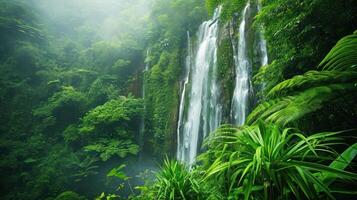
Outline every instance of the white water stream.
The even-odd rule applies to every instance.
[[[257,48],[255,47],[248,47],[248,35],[249,31],[248,28],[251,27],[251,24],[247,24],[249,20],[251,13],[252,5],[251,7],[250,1],[248,1],[242,13],[241,22],[239,28],[239,37],[237,47],[233,44],[235,66],[235,70],[236,74],[234,94],[233,94],[231,111],[233,123],[240,126],[244,124],[249,110],[249,96],[253,93],[251,79],[252,66],[252,62],[249,57],[248,52],[249,48]],[[258,47],[260,58],[260,65],[263,66],[268,64],[268,58],[266,42],[263,35],[261,26],[258,33]],[[260,5],[258,2],[257,11],[260,11]]]
[[[177,159],[190,166],[194,163],[198,152],[201,150],[201,146],[203,139],[220,125],[222,116],[222,106],[220,102],[221,91],[216,79],[217,75],[217,49],[218,27],[218,21],[222,7],[219,7],[215,10],[213,18],[202,23],[197,34],[198,41],[197,48],[194,52],[189,32],[187,32],[187,54],[185,66],[185,74],[182,81],[182,91],[180,100],[179,117],[177,131]],[[253,63],[249,57],[248,52],[249,48],[256,48],[259,52],[260,66],[268,65],[268,59],[266,42],[263,36],[262,27],[258,31],[257,43],[254,45],[248,44],[248,37],[250,33],[251,21],[252,6],[248,0],[241,15],[241,21],[239,27],[239,37],[238,41],[232,41],[233,46],[235,73],[235,84],[234,93],[232,98],[231,113],[233,123],[240,126],[244,124],[247,115],[249,111],[249,97],[252,92],[251,76],[252,67]],[[257,8],[257,12],[261,9],[259,3]]]
[[[194,163],[197,153],[199,150],[203,139],[211,132],[219,126],[221,119],[222,107],[219,102],[220,91],[216,80],[217,56],[218,19],[220,15],[221,7],[218,7],[215,11],[212,19],[204,22],[200,27],[198,33],[198,47],[192,64],[191,75],[189,80],[190,88],[188,95],[187,114],[184,116],[184,106],[186,105],[184,93],[181,95],[180,112],[178,130],[178,148],[177,159],[185,163],[190,166]],[[191,58],[190,61],[185,64],[191,65]],[[185,85],[183,90],[186,90]],[[191,54],[189,57],[193,57]]]
[[[246,21],[248,17],[250,5],[249,0],[243,11],[242,16],[242,20],[239,27],[239,33],[238,48],[237,46],[238,51],[234,52],[235,70],[236,74],[235,83],[235,87],[232,100],[232,106],[231,110],[233,123],[237,125],[243,125],[245,121],[246,116],[248,109],[248,102],[249,94],[251,86],[249,75],[251,68],[251,64],[248,57],[247,49],[246,26]],[[233,46],[236,50],[235,45]]]

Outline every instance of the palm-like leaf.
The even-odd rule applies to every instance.
[[[251,124],[255,122],[259,119],[263,119],[268,122],[273,122],[278,124],[284,126],[291,122],[295,121],[301,118],[307,114],[315,111],[321,108],[324,104],[340,97],[347,93],[347,91],[351,91],[356,90],[355,84],[350,83],[345,84],[335,84],[316,87],[310,88],[306,90],[301,92],[294,96],[290,96],[269,101],[260,105],[251,113],[247,119],[247,123]]]
[[[283,126],[287,125],[289,123],[297,120],[309,113],[316,111],[332,100],[338,97],[342,97],[356,91],[357,91],[357,66],[357,31],[352,35],[342,38],[328,54],[318,67],[321,71],[310,71],[302,75],[296,76],[288,80],[282,82],[271,89],[267,96],[269,100],[257,106],[247,118],[247,123],[251,124],[260,119],[270,122],[275,122]]]
[[[341,83],[350,83],[357,80],[357,72],[353,71],[347,71],[343,72],[334,70],[332,71],[310,71],[302,75],[297,75],[290,79],[284,81],[280,83],[271,89],[267,96],[268,98],[272,98],[276,97],[283,96],[291,92],[295,92],[301,90],[306,89],[317,86],[330,84]]]
[[[307,137],[303,134],[293,129],[286,129],[282,130],[276,125],[259,122],[255,125],[242,127],[233,131],[227,128],[219,129],[208,139],[206,144],[209,146],[209,150],[201,157],[215,158],[211,165],[206,168],[206,174],[205,179],[220,180],[223,176],[225,182],[228,183],[228,187],[221,187],[230,195],[237,195],[249,199],[265,199],[274,194],[274,199],[292,199],[290,198],[303,199],[303,195],[309,199],[320,197],[318,196],[322,194],[332,199],[334,198],[330,191],[329,185],[324,182],[315,172],[334,174],[334,176],[344,179],[352,179],[357,180],[357,174],[351,173],[340,169],[336,169],[322,164],[322,162],[338,156],[332,149],[331,145],[338,144],[340,140],[337,136],[339,133],[318,133]]]
[[[319,65],[319,69],[320,68],[324,70],[351,70],[351,68],[356,68],[357,60],[356,52],[357,46],[357,31],[355,31],[354,34],[342,38],[328,54]]]
[[[340,156],[329,165],[329,167],[340,170],[344,170],[351,162],[356,156],[357,154],[357,143],[354,143],[356,144],[352,145],[345,150]],[[330,184],[337,178],[335,174],[326,172],[322,174],[321,178],[325,183]]]

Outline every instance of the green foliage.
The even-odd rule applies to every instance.
[[[133,144],[131,140],[119,140],[109,139],[111,140],[105,139],[101,139],[94,144],[85,146],[84,150],[88,152],[97,152],[102,161],[106,161],[110,159],[110,158],[114,156],[118,156],[121,158],[123,158],[130,154],[134,155],[138,153],[139,149],[137,144]]]
[[[14,50],[14,54],[13,61],[15,69],[14,70],[18,76],[26,76],[31,75],[38,70],[39,64],[41,57],[41,53],[39,48],[29,43],[20,43],[16,49]]]
[[[45,37],[43,31],[40,26],[35,19],[34,13],[32,13],[30,8],[28,8],[26,4],[19,1],[0,1],[0,43],[2,44],[0,48],[0,59],[3,59],[5,55],[9,55],[10,52],[14,49],[16,41],[33,41],[37,43],[43,41]]]
[[[169,54],[164,52],[160,57],[158,64],[154,65],[150,70],[147,82],[147,96],[146,100],[148,105],[148,114],[152,116],[152,127],[154,134],[153,138],[155,142],[154,146],[161,144],[165,141],[165,138],[170,136],[166,133],[171,133],[174,131],[174,127],[172,125],[175,118],[176,109],[174,109],[178,104],[177,96],[178,86],[176,82],[178,78],[174,76],[178,74],[177,67],[179,64],[177,56],[177,51],[173,52],[175,53]]]
[[[103,191],[100,196],[95,198],[95,200],[116,200],[120,199],[120,196],[113,194],[108,194],[106,195]]]
[[[265,88],[263,88],[263,95],[267,93],[273,87],[282,80],[291,78],[295,75],[300,74],[312,69],[317,65],[340,38],[352,33],[355,29],[351,24],[356,24],[357,20],[356,14],[357,10],[356,6],[352,6],[356,3],[352,0],[343,1],[329,0],[324,1],[318,0],[271,0],[267,1],[262,1],[262,10],[258,13],[256,23],[264,24],[265,34],[268,43],[269,57],[273,62],[269,65],[261,69],[257,76],[256,83],[265,84]]]
[[[143,111],[142,102],[140,99],[136,99],[131,96],[127,97],[122,97],[110,101],[89,111],[84,117],[79,127],[78,132],[74,132],[71,134],[64,135],[75,140],[84,137],[90,138],[86,145],[83,148],[85,152],[92,152],[103,161],[110,160],[113,156],[117,156],[121,158],[127,157],[129,155],[135,155],[138,153],[139,149],[138,145],[134,144],[131,139],[133,138],[133,132],[136,130],[135,127],[130,127],[131,123],[134,122],[137,117],[141,115]]]
[[[221,18],[222,23],[225,23],[230,21],[232,17],[236,15],[242,11],[246,3],[246,0],[220,0],[223,2],[221,3],[223,6],[220,20]],[[253,4],[256,3],[251,1],[252,5]]]
[[[49,117],[53,115],[55,117],[67,117],[71,115],[67,113],[73,113],[76,115],[72,118],[78,117],[83,112],[84,108],[83,102],[85,102],[85,98],[83,94],[80,92],[76,91],[73,87],[70,86],[66,87],[62,87],[61,91],[56,93],[51,97],[49,99],[47,103],[40,107],[34,110],[34,114],[35,116],[44,117]]]
[[[351,71],[338,71],[335,70],[331,71],[309,71],[302,75],[295,76],[291,79],[286,80],[278,84],[274,87],[272,89],[267,95],[268,98],[283,96],[289,93],[293,93],[299,91],[317,86],[338,83],[350,83],[357,79],[357,72]]]
[[[205,0],[205,5],[207,10],[210,15],[213,15],[215,9],[220,5],[222,5],[222,12],[220,18],[222,24],[227,22],[231,20],[234,15],[241,12],[241,11],[244,7],[246,3],[246,0]],[[254,3],[256,2],[252,2],[250,3]]]
[[[205,3],[206,8],[209,14],[212,15],[213,15],[213,13],[215,9],[221,2],[221,0],[206,0]]]
[[[331,160],[338,154],[332,149],[333,145],[339,144],[338,133],[328,132],[318,133],[307,136],[293,129],[281,129],[277,126],[273,124],[257,123],[256,125],[237,128],[233,128],[224,126],[216,131],[207,141],[208,151],[202,155],[200,159],[211,162],[205,167],[205,180],[214,182],[219,185],[223,193],[235,198],[240,197],[247,199],[268,199],[272,197],[275,199],[292,199],[290,198],[302,199],[306,198],[313,199],[318,197],[323,194],[328,198],[334,199],[331,188],[320,178],[316,178],[316,172],[333,174],[334,176],[344,180],[356,180],[357,174],[345,171],[323,164],[327,161]]]
[[[127,180],[129,179],[123,171],[122,173],[122,169],[126,167],[127,166],[123,164],[118,167],[114,168],[108,173],[107,172],[107,177],[114,177],[118,178],[122,180]]]
[[[84,3],[68,0],[53,1],[39,0],[29,2],[25,0],[0,1],[0,147],[1,199],[49,199],[63,191],[56,199],[86,199],[78,194],[67,190],[90,193],[90,186],[100,184],[102,168],[118,157],[119,161],[138,153],[138,146],[133,141],[138,135],[140,117],[145,114],[145,135],[144,148],[159,155],[169,152],[175,147],[173,137],[176,130],[179,83],[185,55],[186,30],[193,36],[200,24],[207,16],[203,0],[158,0],[153,3],[148,0],[119,1],[102,10],[111,1],[101,2],[88,1]],[[354,30],[351,24],[357,24],[355,0],[338,1],[334,0],[263,0],[263,9],[256,18],[256,22],[265,25],[265,35],[269,45],[269,56],[273,62],[261,69],[255,80],[258,84],[266,86],[261,93],[268,100],[256,108],[249,120],[253,123],[261,118],[282,125],[294,123],[299,119],[306,120],[307,114],[315,113],[321,121],[314,124],[329,124],[326,118],[337,113],[348,115],[335,123],[349,128],[353,125],[356,108],[354,103],[356,73],[355,34],[340,41],[318,66],[318,71],[307,72],[319,63],[338,39]],[[234,198],[249,193],[248,187],[254,177],[251,195],[259,197],[265,194],[262,188],[277,190],[282,184],[265,184],[266,173],[261,174],[255,170],[268,171],[278,166],[267,163],[266,157],[251,156],[259,151],[264,155],[264,148],[271,148],[275,140],[283,138],[279,133],[261,135],[268,144],[259,148],[256,140],[245,133],[244,137],[254,148],[248,148],[247,144],[237,147],[221,138],[214,141],[215,146],[209,146],[209,153],[202,157],[202,166],[189,170],[184,166],[173,161],[166,161],[156,183],[145,188],[143,199],[224,199],[230,191]],[[355,156],[355,145],[350,147],[328,166],[322,166],[337,156],[328,147],[323,154],[320,147],[329,137],[317,140],[294,136],[284,136],[289,142],[281,145],[284,156],[301,155],[299,151],[286,153],[287,149],[300,145],[306,150],[306,145],[311,144],[318,157],[310,150],[299,159],[286,162],[289,166],[273,173],[289,172],[291,176],[286,180],[277,175],[276,180],[293,182],[280,191],[290,196],[307,196],[314,192],[328,195],[335,182],[331,182],[345,177],[347,166],[352,164]],[[246,0],[208,0],[206,5],[210,15],[218,4],[223,4],[221,20],[224,24],[240,13]],[[221,45],[219,52],[219,75],[225,81],[231,77],[230,63],[222,62],[230,58],[230,44],[227,39]],[[242,178],[242,188],[230,174],[232,170],[237,169],[238,154],[249,157],[253,164]],[[128,94],[141,95],[140,81],[145,47],[150,49],[149,61],[151,70],[144,72],[146,113],[142,101]],[[127,179],[119,162],[119,167],[109,172],[108,176]],[[97,199],[120,199],[119,195],[103,194]],[[212,163],[227,171],[224,175],[212,170]],[[224,130],[235,136],[238,131],[234,128],[227,126]],[[222,144],[227,145],[224,159],[215,162],[222,154]],[[236,158],[227,169],[224,161]],[[229,85],[225,85],[224,93],[229,93]],[[274,133],[277,128],[266,128]],[[231,182],[234,188],[229,190]],[[334,99],[339,102],[336,107]],[[226,98],[225,103],[231,105]],[[331,139],[331,143],[339,142]]]
[[[59,195],[54,199],[56,200],[86,200],[86,198],[72,191],[68,191],[64,192]]]
[[[120,97],[116,99],[109,101],[102,105],[97,107],[89,112],[84,116],[82,124],[84,126],[80,129],[84,132],[87,132],[87,130],[92,130],[96,127],[104,125],[111,124],[119,122],[126,122],[135,117],[140,115],[143,111],[142,102],[140,99],[136,99],[130,96],[128,97]]]
[[[129,155],[135,155],[138,153],[139,149],[138,145],[134,144],[131,139],[134,138],[132,134],[136,129],[130,127],[131,123],[136,121],[134,120],[141,115],[143,111],[142,100],[130,96],[128,97],[121,97],[109,101],[102,105],[95,108],[90,111],[83,117],[82,122],[79,126],[68,126],[64,133],[64,136],[67,141],[75,141],[84,137],[87,137],[87,143],[83,148],[85,152],[92,152],[103,161],[107,161],[114,156],[117,156],[121,158],[127,157]]]
[[[204,1],[190,0],[175,0],[173,1],[159,0],[154,2],[152,14],[150,17],[150,21],[148,33],[148,44],[150,63],[150,70],[144,74],[145,88],[145,102],[147,109],[145,120],[149,126],[146,126],[148,144],[153,148],[154,154],[162,155],[173,147],[171,138],[176,129],[175,124],[177,120],[177,112],[180,75],[184,69],[184,62],[182,62],[186,52],[182,44],[186,44],[187,32],[188,30],[193,36],[199,25],[207,15],[204,8]]]
[[[352,70],[357,67],[356,66],[357,60],[356,56],[357,40],[357,31],[355,31],[353,35],[350,35],[345,37],[338,41],[338,42],[327,55],[322,61],[319,65],[319,68],[322,68],[322,70],[337,70],[341,71],[346,70]]]
[[[94,158],[89,157],[91,156],[87,156],[84,158],[82,160],[80,155],[72,154],[70,154],[69,158],[66,161],[70,167],[75,173],[71,176],[76,179],[74,180],[77,182],[79,182],[90,176],[98,174],[97,169],[98,171],[99,166],[97,165],[98,159]]]
[[[334,160],[329,166],[329,167],[340,170],[344,170],[345,168],[351,164],[351,163],[355,158],[357,154],[357,143],[355,143],[347,148],[343,153],[339,155],[339,157]],[[321,178],[325,183],[330,184],[334,182],[339,177],[335,175],[337,174],[327,172],[321,174]]]
[[[68,142],[72,142],[78,140],[80,136],[78,129],[78,126],[73,124],[72,124],[65,128],[65,129],[62,134],[65,141]]]
[[[118,155],[122,157],[136,154],[139,148],[131,141],[139,131],[135,125],[142,113],[142,101],[131,96],[120,105],[117,100],[130,93],[139,94],[133,85],[138,83],[137,74],[143,64],[142,49],[145,44],[143,31],[146,29],[147,19],[143,16],[149,12],[147,0],[137,0],[141,5],[131,2],[123,2],[114,6],[122,8],[120,14],[100,13],[94,18],[85,15],[82,11],[98,12],[102,8],[83,9],[90,4],[70,1],[54,1],[38,0],[29,2],[25,0],[8,1],[0,1],[0,109],[0,132],[0,146],[1,152],[0,173],[4,175],[0,180],[1,190],[0,199],[46,199],[58,193],[69,189],[90,194],[91,189],[83,190],[88,180],[98,180],[94,183],[101,183],[99,169],[108,163],[98,161],[101,156],[106,159]],[[84,146],[101,146],[100,151],[85,151]],[[104,32],[111,32],[107,27],[115,27],[117,31],[120,25],[120,31],[105,36]],[[92,109],[111,101],[105,108]],[[91,129],[89,134],[83,134],[82,128]],[[80,12],[74,12],[74,5],[78,5]],[[133,29],[131,22],[139,27]],[[101,24],[106,27],[94,27]],[[69,6],[62,10],[62,5]],[[86,117],[90,110],[95,110]],[[134,12],[140,15],[133,17]]]
[[[217,75],[217,79],[221,81],[221,87],[223,91],[222,93],[224,116],[228,116],[230,111],[230,107],[233,94],[234,90],[234,66],[233,55],[232,42],[230,38],[226,38],[224,36],[218,47],[217,52],[217,71],[218,71]]]
[[[322,108],[325,103],[330,102],[344,94],[356,89],[354,84],[330,84],[332,85],[321,86],[310,88],[297,94],[293,96],[288,96],[281,98],[271,100],[258,105],[248,117],[246,123],[251,124],[255,122],[259,119],[263,119],[268,122],[273,122],[285,127],[288,123],[293,122],[303,117],[307,114],[318,110]]]
[[[353,66],[357,65],[357,60],[353,58],[357,56],[356,51],[352,50],[357,44],[356,34],[347,36],[340,40],[321,63],[319,67],[323,69],[322,71],[309,71],[302,75],[295,76],[274,86],[267,95],[267,98],[271,98],[271,99],[257,106],[248,117],[247,122],[249,125],[259,119],[264,119],[265,121],[274,122],[284,126],[291,122],[298,120],[310,113],[314,112],[320,109],[328,103],[330,103],[337,99],[350,94],[356,92],[356,88],[355,81],[357,77],[356,68]]]
[[[86,52],[88,56],[87,59],[90,58],[89,62],[90,62],[95,66],[102,66],[105,68],[112,66],[119,58],[120,45],[119,47],[118,44],[107,42],[98,42],[93,44],[91,48]]]
[[[176,199],[204,199],[203,192],[199,187],[198,183],[190,172],[188,168],[182,164],[181,164],[176,161],[172,161],[165,159],[162,167],[160,172],[157,173],[157,179],[154,185],[150,187],[147,194],[144,194],[143,198],[150,199],[167,199],[171,200]]]

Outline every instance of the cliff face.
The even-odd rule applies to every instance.
[[[232,115],[232,98],[234,94],[234,89],[236,84],[235,81],[236,76],[238,76],[235,68],[239,65],[238,61],[236,60],[242,52],[238,52],[240,35],[239,30],[242,20],[243,8],[241,11],[237,11],[231,14],[230,17],[226,17],[224,21],[222,20],[220,27],[218,43],[218,69],[219,73],[218,76],[222,89],[222,95],[221,100],[223,104],[223,119],[222,123],[233,123],[231,113]],[[262,64],[262,58],[264,53],[260,47],[262,39],[261,26],[255,23],[254,18],[258,10],[258,5],[252,0],[245,14],[245,27],[244,31],[245,37],[243,38],[246,44],[245,49],[247,56],[246,60],[249,64],[248,76],[250,87],[248,107],[248,113],[257,100],[256,93],[261,89],[261,85],[253,85],[253,78],[257,73]]]
[[[231,104],[234,87],[235,68],[234,67],[234,54],[232,45],[234,41],[235,27],[233,21],[224,24],[222,23],[220,27],[218,42],[218,50],[217,54],[218,54],[217,60],[218,66],[218,78],[220,85],[222,89],[221,100],[223,106],[222,115],[222,119],[223,123],[229,123],[231,120],[230,112],[231,108]]]
[[[185,70],[185,59],[187,52],[187,31],[193,34],[197,32],[198,27],[207,16],[204,5],[204,1],[191,0],[183,1],[158,1],[155,8],[155,12],[151,17],[151,22],[148,35],[148,48],[150,51],[147,60],[150,61],[150,66],[144,77],[146,97],[145,98],[146,110],[145,119],[144,148],[148,152],[160,158],[166,154],[173,155],[176,150],[176,133],[178,117],[178,112],[180,96],[180,83],[182,80],[182,75]]]
[[[177,145],[177,131],[180,101],[182,93],[182,75],[185,74],[185,61],[187,54],[187,38],[180,36],[178,40],[174,43],[169,39],[162,40],[160,43],[154,43],[151,48],[152,55],[149,56],[153,63],[150,69],[146,74],[145,78],[147,97],[145,101],[147,105],[147,109],[146,120],[149,125],[147,128],[147,146],[150,151],[157,155],[169,154],[174,155]],[[232,99],[236,85],[237,68],[240,66],[237,60],[241,52],[238,52],[239,45],[239,29],[242,19],[243,10],[233,12],[227,5],[221,9],[223,10],[218,22],[217,55],[217,73],[213,76],[210,72],[208,79],[216,78],[219,89],[218,102],[222,107],[220,124],[227,123],[233,123],[232,116]],[[253,85],[252,77],[256,74],[261,65],[261,52],[259,48],[259,42],[261,36],[259,26],[254,25],[254,18],[258,9],[257,4],[253,2],[249,4],[249,8],[245,14],[245,37],[243,38],[246,44],[246,58],[249,65],[247,81],[249,86],[247,89],[249,91],[247,107],[245,113],[249,113],[249,111],[256,101],[255,94],[259,89],[259,86]],[[196,34],[192,34],[193,53],[192,57],[196,56],[199,45],[197,30],[198,26],[194,30]],[[187,117],[190,95],[186,93],[183,114]],[[188,92],[192,89],[192,84],[190,81],[187,85]],[[201,124],[208,120],[202,115]],[[238,4],[235,8],[243,9],[242,4]],[[212,19],[213,24],[218,19]],[[205,128],[200,125],[200,130]]]

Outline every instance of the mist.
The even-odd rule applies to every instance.
[[[37,7],[42,13],[39,17],[44,21],[42,22],[49,24],[57,34],[75,37],[77,35],[85,33],[89,34],[97,40],[119,40],[125,37],[133,37],[136,39],[140,39],[143,35],[146,27],[147,21],[151,11],[152,4],[152,0],[75,0],[32,0],[35,7]]]
[[[357,60],[357,30],[356,0],[179,0],[0,0],[0,200],[104,200],[129,199],[134,200],[171,199],[353,199],[357,186],[356,155],[356,140],[351,130],[356,130]]]

